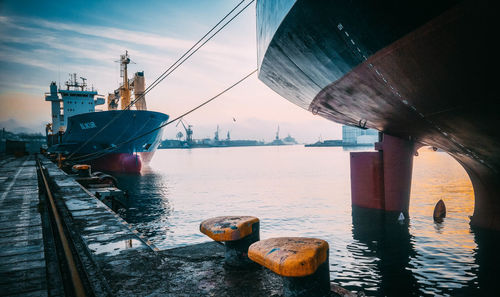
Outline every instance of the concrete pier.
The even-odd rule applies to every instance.
[[[44,159],[43,164],[52,183],[53,192],[60,212],[67,227],[70,231],[69,235],[79,256],[79,259],[88,279],[86,281],[96,295],[110,295],[119,296],[142,295],[152,288],[156,289],[166,287],[168,274],[158,271],[160,259],[155,251],[155,247],[108,207],[87,191],[71,177],[58,168],[54,163]]]

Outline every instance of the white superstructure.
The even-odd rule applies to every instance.
[[[50,93],[45,93],[45,101],[51,101],[52,125],[50,129],[52,133],[65,132],[67,125],[67,119],[72,116],[84,113],[95,112],[95,106],[105,104],[105,99],[94,90],[87,90],[86,87],[85,78],[81,78],[83,83],[78,83],[76,73],[75,73],[70,76],[70,80],[66,82],[66,90],[59,89],[54,81],[50,86]]]

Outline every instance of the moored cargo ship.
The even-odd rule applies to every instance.
[[[144,72],[136,72],[134,78],[129,80],[127,74],[127,65],[131,62],[127,53],[121,56],[121,73],[123,80],[122,85],[113,93],[108,94],[107,103],[107,111],[97,111],[95,107],[106,103],[104,96],[100,95],[94,89],[88,90],[85,77],[78,82],[76,73],[71,76],[64,89],[59,89],[54,81],[50,86],[50,92],[46,94],[45,100],[52,103],[52,123],[48,124],[46,130],[49,153],[60,153],[70,157],[69,161],[90,163],[95,169],[107,171],[122,172],[140,172],[142,164],[150,161],[161,140],[162,132],[161,126],[169,119],[168,115],[158,112],[146,110],[146,102],[144,96]],[[134,91],[135,101],[130,100],[130,91]],[[117,109],[120,102],[122,109]],[[130,106],[136,106],[133,111]]]
[[[368,207],[407,212],[411,177],[412,157],[418,146],[427,145],[446,151],[458,161],[468,173],[474,188],[475,208],[470,223],[487,228],[500,229],[500,169],[498,100],[494,100],[491,60],[486,46],[493,35],[493,8],[490,1],[358,1],[258,0],[257,5],[257,30],[259,79],[283,97],[311,112],[338,123],[364,128],[371,128],[383,132],[382,144],[376,148],[384,155],[365,155],[357,160],[365,164],[351,163],[361,170],[369,165],[379,169],[373,189],[385,189],[371,200],[383,202],[363,204]],[[367,189],[359,177],[366,172],[353,170],[352,190]],[[386,158],[400,158],[389,165]],[[358,203],[357,196],[353,193],[353,204]],[[390,194],[398,201],[388,201]]]

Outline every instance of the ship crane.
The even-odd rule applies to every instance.
[[[186,141],[188,144],[192,143],[192,136],[193,134],[192,125],[189,125],[188,123],[187,128],[185,124],[184,125],[184,120],[181,118],[177,124],[176,127],[181,123],[184,129],[185,129],[186,135]]]
[[[120,62],[120,75],[123,79],[123,83],[121,87],[119,88],[121,95],[121,109],[123,110],[127,108],[130,103],[130,87],[128,79],[128,72],[127,65],[131,63],[131,61],[128,55],[128,51],[127,50],[125,54],[120,56],[120,60],[117,62]]]
[[[137,110],[147,110],[144,93],[145,89],[145,84],[144,71],[136,72],[133,78],[129,79],[128,76],[128,64],[136,64],[130,58],[127,50],[124,55],[120,55],[120,60],[114,62],[120,63],[120,76],[123,80],[119,88],[115,92],[108,95],[108,110],[116,110],[118,107],[118,102],[120,102],[121,108],[123,110],[128,109],[132,103]],[[134,93],[134,101],[131,101],[132,90]]]

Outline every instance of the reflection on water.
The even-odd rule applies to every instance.
[[[126,211],[120,211],[120,215],[129,223],[133,223],[136,228],[149,238],[159,241],[166,239],[165,233],[168,233],[171,225],[169,221],[172,212],[172,208],[170,204],[169,195],[168,182],[164,176],[150,172],[140,176],[133,174],[114,175],[119,181],[119,187],[123,190],[129,193],[128,203]]]
[[[122,251],[134,247],[144,245],[142,242],[136,239],[126,239],[118,241],[99,241],[88,244],[89,249],[93,251],[97,255],[105,253],[112,255],[117,255]]]
[[[415,252],[413,244],[412,237],[409,232],[408,224],[404,221],[398,222],[392,217],[386,216],[383,212],[363,209],[358,207],[353,207],[352,212],[352,217],[353,227],[352,232],[353,242],[346,247],[353,255],[355,261],[362,263],[372,261],[369,270],[362,271],[366,276],[357,275],[357,278],[363,280],[370,279],[372,275],[378,275],[377,280],[370,283],[366,283],[359,284],[351,289],[356,290],[360,285],[364,287],[367,292],[376,292],[381,295],[396,296],[411,296],[418,292],[418,286],[417,281],[412,272],[407,269],[411,258],[415,256]]]
[[[330,268],[332,281],[353,290],[363,289],[369,295],[386,296],[461,295],[478,295],[493,285],[498,271],[498,233],[486,233],[470,229],[468,216],[472,215],[474,202],[471,184],[464,170],[448,155],[423,148],[419,151],[420,156],[415,158],[410,206],[410,220],[401,224],[380,214],[351,208],[350,187],[349,152],[335,147],[305,148],[301,146],[253,147],[178,150],[159,150],[150,165],[139,175],[118,176],[120,186],[130,192],[130,207],[121,215],[162,249],[208,241],[199,231],[199,224],[203,219],[220,215],[253,215],[261,218],[261,239],[276,236],[302,236],[317,237],[327,240],[330,245]],[[432,216],[434,206],[439,199],[443,199],[447,208],[447,216],[442,223],[434,223]]]

